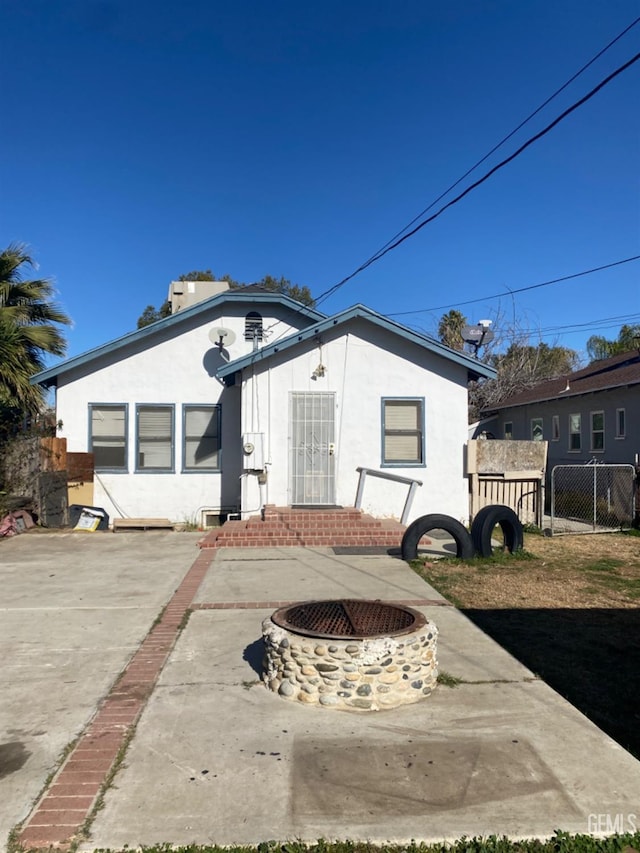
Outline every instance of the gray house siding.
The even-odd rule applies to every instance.
[[[510,423],[513,440],[529,440],[534,437],[533,432],[540,438],[548,441],[548,468],[561,464],[580,464],[595,460],[608,463],[624,463],[633,464],[640,451],[640,385],[625,387],[545,401],[533,402],[503,409],[497,415],[492,425],[492,431],[497,439],[508,437]],[[577,424],[572,416],[580,416],[580,447],[577,449],[577,440],[571,438],[571,425],[575,428]],[[598,415],[593,421],[592,416],[602,412],[602,421]],[[554,416],[557,426],[554,432]],[[541,435],[539,431],[540,420],[542,428]],[[625,432],[619,434],[621,426]]]

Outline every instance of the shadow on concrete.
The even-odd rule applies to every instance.
[[[260,638],[246,646],[243,652],[243,660],[249,664],[259,677],[262,677],[263,671],[264,642],[262,636]]]
[[[493,610],[467,609],[462,611],[479,627],[636,757],[640,757],[640,609],[515,609]]]
[[[21,769],[31,755],[31,752],[25,748],[24,744],[20,741],[11,741],[13,742],[0,743],[0,778],[7,776]]]

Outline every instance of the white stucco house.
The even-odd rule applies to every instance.
[[[354,506],[360,467],[422,483],[416,489],[409,520],[432,511],[468,519],[468,488],[464,470],[464,448],[467,438],[467,386],[469,379],[494,376],[492,368],[359,305],[329,317],[284,295],[248,288],[205,295],[201,301],[182,301],[168,317],[40,372],[31,381],[56,389],[56,414],[68,451],[94,453],[94,503],[114,517],[165,517],[175,522],[190,521],[203,526],[232,513],[255,514],[265,505],[316,507]],[[376,517],[400,517],[407,492],[406,483],[369,476],[362,494],[362,508]],[[199,283],[184,283],[193,291]]]

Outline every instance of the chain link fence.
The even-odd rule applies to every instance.
[[[636,472],[633,465],[592,463],[577,465],[560,465],[553,468],[551,478],[551,534],[608,532],[629,528],[633,525]]]

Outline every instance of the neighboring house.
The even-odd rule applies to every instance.
[[[159,517],[205,524],[230,513],[256,514],[264,504],[315,506],[353,506],[358,482],[358,465],[420,481],[410,517],[435,512],[468,518],[468,490],[463,458],[467,434],[467,384],[469,379],[494,376],[493,369],[359,305],[329,317],[282,294],[263,292],[254,288],[220,292],[152,324],[39,373],[31,381],[56,388],[56,415],[69,452],[94,452],[94,505],[104,507],[111,517]],[[408,485],[370,477],[366,482],[362,508],[377,516],[400,516]]]
[[[591,461],[634,464],[640,449],[640,351],[636,350],[597,361],[587,367],[565,376],[543,382],[503,401],[495,411],[482,413],[491,417],[482,421],[482,428],[489,431],[496,439],[548,440],[548,470],[559,464],[578,464]]]

